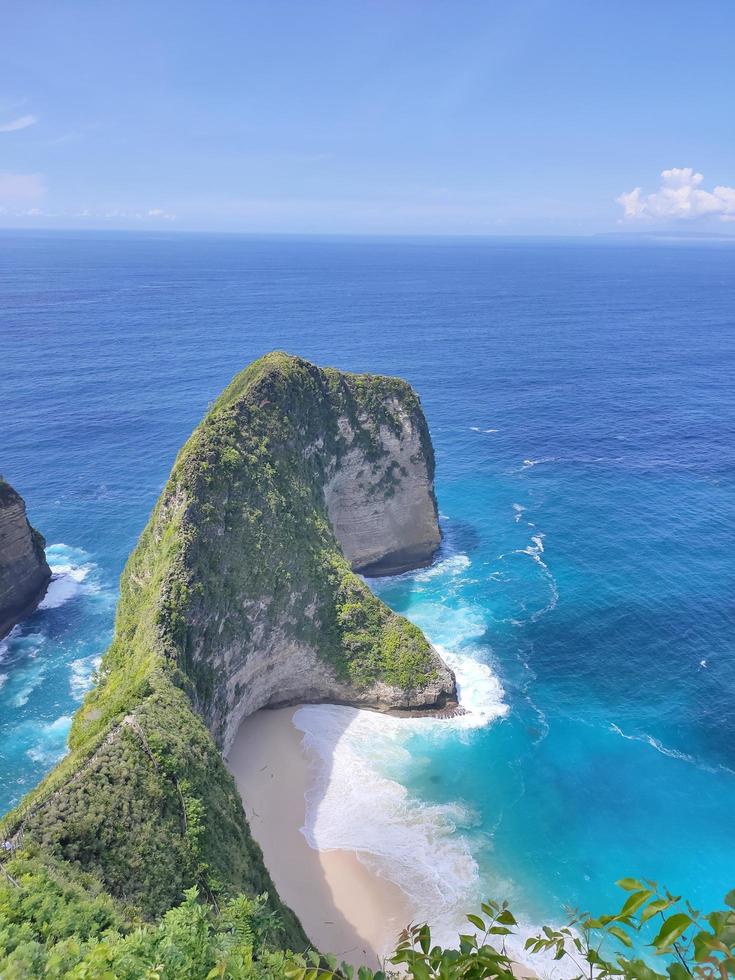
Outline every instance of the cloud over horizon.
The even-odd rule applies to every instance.
[[[33,125],[38,121],[38,117],[32,114],[28,114],[4,123],[0,123],[0,133],[4,133],[13,132],[25,129]]]
[[[714,216],[723,221],[735,221],[735,188],[719,185],[708,191],[700,187],[705,177],[690,167],[665,169],[661,174],[662,183],[656,192],[644,195],[641,186],[621,195],[615,199],[624,209],[623,220],[691,220]]]

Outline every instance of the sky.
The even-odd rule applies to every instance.
[[[119,228],[310,234],[551,235],[617,233],[735,234],[735,2],[728,0],[459,0],[124,0],[5,0],[0,41],[0,228]]]

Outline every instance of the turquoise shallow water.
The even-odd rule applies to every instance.
[[[45,532],[59,574],[55,596],[0,647],[0,806],[9,808],[63,753],[69,719],[111,634],[117,578],[183,440],[230,376],[261,352],[277,347],[344,368],[402,374],[421,392],[437,451],[437,488],[445,536],[439,564],[431,571],[375,583],[385,600],[424,627],[434,641],[464,659],[460,679],[473,686],[472,663],[488,665],[475,696],[493,708],[488,724],[438,735],[424,728],[385,734],[363,760],[375,775],[404,790],[415,834],[425,824],[449,846],[436,874],[470,876],[470,865],[456,863],[458,842],[474,864],[480,891],[508,894],[534,922],[574,903],[597,909],[611,902],[614,880],[626,873],[656,878],[704,905],[716,903],[735,880],[731,814],[735,808],[735,437],[735,250],[727,245],[627,245],[568,241],[426,242],[251,240],[232,236],[0,235],[2,395],[0,471],[25,495],[33,521]],[[323,826],[326,835],[341,833],[337,820]]]

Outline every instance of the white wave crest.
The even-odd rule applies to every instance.
[[[377,874],[394,882],[407,894],[416,911],[431,921],[438,941],[454,942],[465,911],[479,903],[479,871],[467,832],[478,820],[472,810],[460,802],[449,804],[426,803],[412,797],[400,780],[403,774],[415,769],[418,761],[409,750],[411,739],[418,735],[428,739],[467,738],[470,731],[487,725],[509,713],[501,683],[489,666],[468,655],[437,645],[437,650],[456,674],[460,703],[468,712],[453,719],[396,717],[333,705],[305,705],[294,714],[294,724],[301,732],[312,763],[312,781],[306,796],[306,818],[302,831],[311,847],[324,850],[346,849],[358,852],[359,858]],[[461,616],[454,632],[461,633],[466,623]]]
[[[455,673],[460,705],[466,709],[466,714],[457,716],[448,722],[444,719],[422,719],[421,721],[430,720],[435,727],[461,729],[484,727],[493,721],[508,715],[509,705],[503,700],[505,692],[499,679],[488,665],[468,655],[451,651],[437,644],[436,648],[444,660]]]
[[[46,556],[53,575],[45,596],[37,608],[44,610],[57,608],[79,593],[82,588],[86,591],[97,591],[98,587],[87,579],[94,567],[86,552],[60,543],[49,546],[46,550]]]
[[[734,771],[725,766],[710,766],[702,762],[694,756],[682,751],[671,748],[665,745],[658,739],[646,733],[633,735],[625,733],[616,724],[611,722],[609,730],[629,741],[634,741],[647,744],[666,757],[691,764],[704,771],[713,773],[720,772],[732,773]]]
[[[455,831],[472,823],[474,816],[460,804],[424,804],[412,799],[402,783],[381,773],[377,767],[399,769],[410,764],[411,756],[402,744],[400,719],[387,719],[370,712],[335,706],[305,706],[296,712],[293,723],[301,730],[313,764],[313,781],[306,795],[306,820],[302,831],[311,847],[322,850],[343,849],[358,851],[361,859],[375,872],[395,882],[419,907],[426,908],[433,918],[441,917],[466,896],[467,884],[478,880],[478,869],[463,836]]]
[[[537,564],[548,584],[550,596],[548,603],[542,608],[536,611],[531,617],[531,621],[535,622],[542,616],[556,608],[559,597],[558,588],[554,576],[542,556],[545,550],[544,543],[545,534],[537,533],[532,536],[530,544],[524,548],[515,550],[506,554],[499,556],[501,560],[511,555],[527,555]]]
[[[93,656],[81,658],[72,661],[70,665],[70,676],[69,683],[71,696],[81,702],[85,693],[92,687],[94,679],[94,675],[100,664],[102,659],[100,655],[93,655]]]
[[[512,473],[519,473],[542,464],[554,463],[560,461],[560,457],[541,457],[537,458],[528,458],[523,460],[521,466],[517,469],[509,471]]]
[[[47,640],[42,633],[33,633],[17,637],[15,643],[25,659],[22,669],[12,674],[13,684],[16,688],[12,696],[12,703],[14,707],[19,708],[26,705],[33,691],[43,683],[47,670],[47,661],[43,658],[39,659],[38,655]]]
[[[467,570],[470,566],[471,562],[467,555],[460,553],[442,559],[427,569],[417,572],[410,573],[414,581],[419,582],[424,582],[432,580],[444,575],[456,576]]]
[[[26,754],[35,762],[48,766],[52,765],[60,759],[67,751],[67,739],[72,720],[70,716],[65,715],[48,724],[39,726],[39,739],[35,745],[28,749]]]

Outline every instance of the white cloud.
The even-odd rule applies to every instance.
[[[724,186],[715,186],[711,192],[702,188],[703,175],[688,167],[665,170],[661,173],[662,183],[656,192],[645,195],[639,186],[627,193],[621,194],[616,200],[623,208],[625,219],[632,220],[688,220],[717,215],[723,221],[735,221],[735,188]]]
[[[120,222],[124,224],[142,224],[160,221],[175,221],[176,215],[159,208],[132,210],[113,208],[102,210],[84,208],[77,210],[48,210],[30,205],[31,200],[44,194],[46,189],[40,183],[40,189],[31,182],[40,175],[20,175],[0,173],[0,206],[4,200],[11,207],[0,207],[0,215],[9,215],[14,218],[47,218],[55,221],[64,220],[81,221],[85,224],[100,222]]]
[[[32,114],[28,114],[5,123],[0,123],[0,133],[12,132],[25,129],[33,125],[38,121],[38,117]]]
[[[4,172],[0,172],[0,201],[7,203],[15,203],[36,200],[44,195],[46,189],[41,174],[20,174]]]

